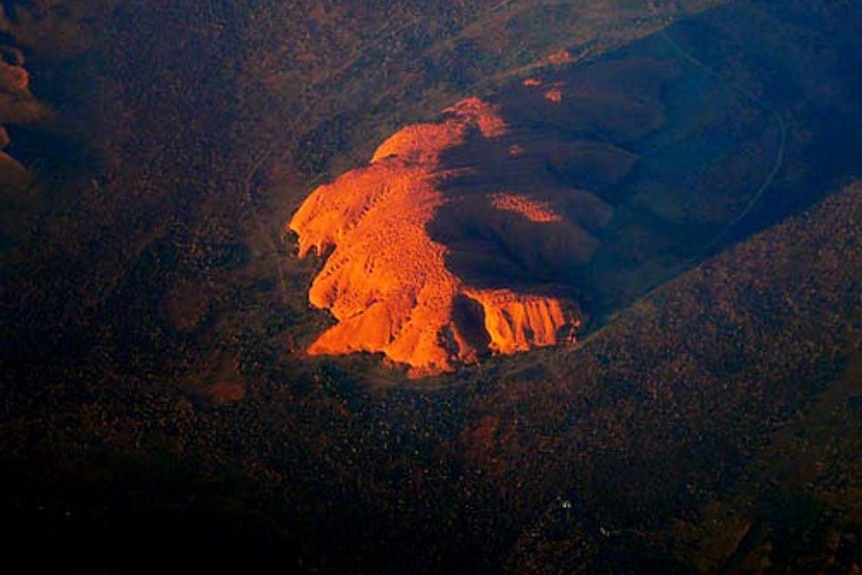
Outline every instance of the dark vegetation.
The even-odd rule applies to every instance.
[[[34,91],[59,113],[51,126],[20,126],[11,132],[39,183],[14,213],[29,224],[3,257],[0,409],[0,512],[8,559],[21,558],[36,572],[139,572],[180,568],[237,565],[247,570],[340,573],[855,573],[859,568],[862,538],[861,389],[862,189],[848,185],[859,158],[859,9],[853,2],[732,2],[669,29],[671,37],[715,73],[699,68],[658,37],[603,57],[624,58],[637,51],[675,61],[684,78],[661,98],[685,120],[637,147],[665,191],[639,189],[640,178],[605,192],[610,200],[633,205],[625,234],[642,229],[642,243],[679,224],[670,260],[623,282],[615,312],[577,348],[492,360],[457,374],[411,384],[373,357],[307,360],[301,350],[325,320],[304,305],[313,264],[290,259],[290,241],[276,232],[316,178],[358,162],[393,128],[437,111],[455,97],[504,85],[512,68],[551,75],[553,66],[530,64],[561,47],[598,56],[653,28],[680,3],[594,2],[571,8],[488,2],[206,2],[192,8],[169,0],[122,3],[4,2],[4,26],[27,53]],[[789,125],[785,165],[746,218],[732,222],[769,173],[779,137],[773,111]],[[632,247],[609,235],[610,261],[637,258]],[[692,98],[714,100],[713,117],[690,111]],[[697,134],[722,124],[736,145]],[[651,285],[688,269],[693,254],[701,264],[637,300]],[[660,172],[686,160],[701,170]],[[740,243],[705,263],[699,250],[716,251]],[[682,239],[700,227],[705,230],[691,246]],[[597,8],[614,7],[610,20]]]

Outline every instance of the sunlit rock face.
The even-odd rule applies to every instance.
[[[590,190],[617,182],[629,172],[636,159],[633,154],[608,142],[587,137],[602,121],[585,124],[582,115],[592,97],[628,100],[611,81],[608,94],[586,94],[571,86],[524,83],[508,101],[463,100],[445,111],[438,121],[406,127],[381,144],[368,165],[348,172],[311,192],[287,226],[298,235],[300,258],[314,250],[327,259],[308,292],[311,305],[329,310],[337,322],[308,348],[310,355],[381,352],[394,362],[409,364],[413,376],[442,372],[492,353],[509,354],[572,341],[581,318],[572,288],[580,271],[600,246],[595,236],[614,216],[611,207]],[[661,122],[654,110],[645,106],[634,111],[638,125]],[[545,126],[536,132],[534,114],[549,125],[555,123],[575,129],[560,138]],[[613,116],[600,126],[625,132],[629,125]]]

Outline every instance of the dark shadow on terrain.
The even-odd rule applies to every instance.
[[[11,125],[7,128],[12,142],[6,150],[23,164],[41,173],[49,173],[55,176],[74,177],[97,173],[101,165],[97,153],[77,139],[49,128]]]
[[[472,348],[478,350],[480,354],[488,354],[491,340],[485,328],[485,318],[484,309],[479,303],[459,293],[454,299],[452,309],[452,318],[456,327]]]
[[[506,135],[488,140],[478,135],[444,157],[444,168],[460,170],[443,185],[452,199],[429,225],[430,235],[449,249],[448,268],[469,284],[485,288],[499,287],[580,298],[588,315],[604,317],[630,304],[639,296],[721,250],[815,203],[857,170],[862,152],[862,112],[856,103],[862,99],[862,52],[854,31],[860,22],[860,9],[848,6],[826,8],[787,1],[758,5],[738,3],[712,10],[587,64],[537,77],[538,82],[514,84],[493,98],[510,128]],[[493,208],[491,197],[502,192],[542,203],[562,216],[561,222],[533,221],[518,213]]]

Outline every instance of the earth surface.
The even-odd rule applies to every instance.
[[[624,573],[859,573],[862,565],[862,271],[862,4],[849,0],[583,0],[222,1],[12,0],[0,3],[0,282],[3,315],[0,374],[0,515],[8,561],[38,573],[128,573],[233,567],[249,572],[521,574]],[[418,295],[434,276],[434,306]]]

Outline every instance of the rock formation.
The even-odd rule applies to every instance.
[[[29,90],[29,73],[24,67],[24,56],[19,48],[0,44],[0,150],[6,149],[10,141],[5,125],[10,124],[24,124],[36,121],[44,117],[47,113],[44,107]],[[29,179],[29,174],[23,166],[6,152],[0,151],[0,187],[3,191],[16,190],[24,186]]]
[[[566,221],[542,188],[528,194],[519,189],[505,189],[506,181],[497,181],[494,191],[458,179],[477,177],[498,161],[523,162],[523,148],[509,142],[512,135],[495,106],[477,99],[467,99],[446,110],[441,121],[406,127],[380,145],[368,166],[348,172],[330,184],[316,188],[290,221],[288,228],[298,234],[300,258],[314,250],[327,260],[310,288],[309,299],[313,306],[329,310],[338,322],[311,344],[309,354],[340,354],[363,351],[382,352],[393,361],[410,365],[412,376],[450,370],[457,364],[473,362],[485,353],[513,353],[570,339],[578,322],[577,307],[569,300],[542,293],[542,285],[473,285],[452,271],[447,261],[454,248],[445,244],[447,222],[439,220],[443,206],[470,215],[474,227],[502,237],[507,229],[515,234],[507,239],[516,249],[542,251],[534,233],[518,238],[517,228],[554,226],[560,239],[581,244],[576,250],[553,248],[559,253],[589,252],[594,241],[579,227]],[[476,240],[466,250],[482,258],[482,239]],[[457,149],[458,165],[446,160],[447,153]],[[494,157],[497,149],[504,149],[509,158]],[[579,194],[576,190],[559,191],[565,197]],[[478,155],[466,165],[461,164],[474,153]]]

